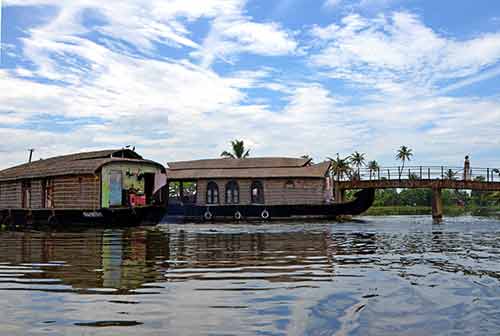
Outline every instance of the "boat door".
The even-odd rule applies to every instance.
[[[109,206],[122,206],[123,202],[123,197],[122,192],[123,188],[122,173],[121,171],[111,171],[109,177],[109,191],[110,195],[109,200]]]
[[[22,184],[22,208],[31,208],[31,181],[23,181]]]

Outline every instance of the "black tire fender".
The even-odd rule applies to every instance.
[[[206,221],[211,221],[209,220],[213,219],[213,215],[210,211],[210,210],[207,209],[204,213],[203,215],[203,219]]]
[[[49,216],[47,220],[47,224],[50,226],[56,226],[60,225],[60,222],[58,217],[54,215],[50,215],[52,216]]]

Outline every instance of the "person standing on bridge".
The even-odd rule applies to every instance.
[[[471,176],[470,166],[469,155],[465,156],[464,165],[463,176],[463,180],[470,180]]]

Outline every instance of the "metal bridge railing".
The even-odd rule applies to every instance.
[[[361,181],[374,180],[448,180],[465,181],[463,180],[490,182],[500,182],[500,168],[480,168],[474,167],[470,168],[468,172],[465,172],[463,167],[443,166],[405,166],[404,168],[400,166],[398,167],[381,167],[376,170],[371,170],[367,168],[360,168],[358,173],[358,168],[353,168],[351,171],[343,173],[340,179],[333,172],[333,179],[336,181],[363,180]]]

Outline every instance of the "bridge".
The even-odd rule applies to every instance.
[[[500,191],[500,168],[471,168],[465,173],[463,167],[431,166],[408,166],[406,167],[381,167],[375,170],[366,168],[354,169],[351,174],[338,174],[334,176],[335,194],[335,200],[343,203],[345,190],[354,189],[367,189],[371,188],[376,189],[401,188],[427,188],[432,189],[432,216],[435,221],[440,221],[443,216],[443,210],[441,193],[442,189],[478,190],[487,191]]]

